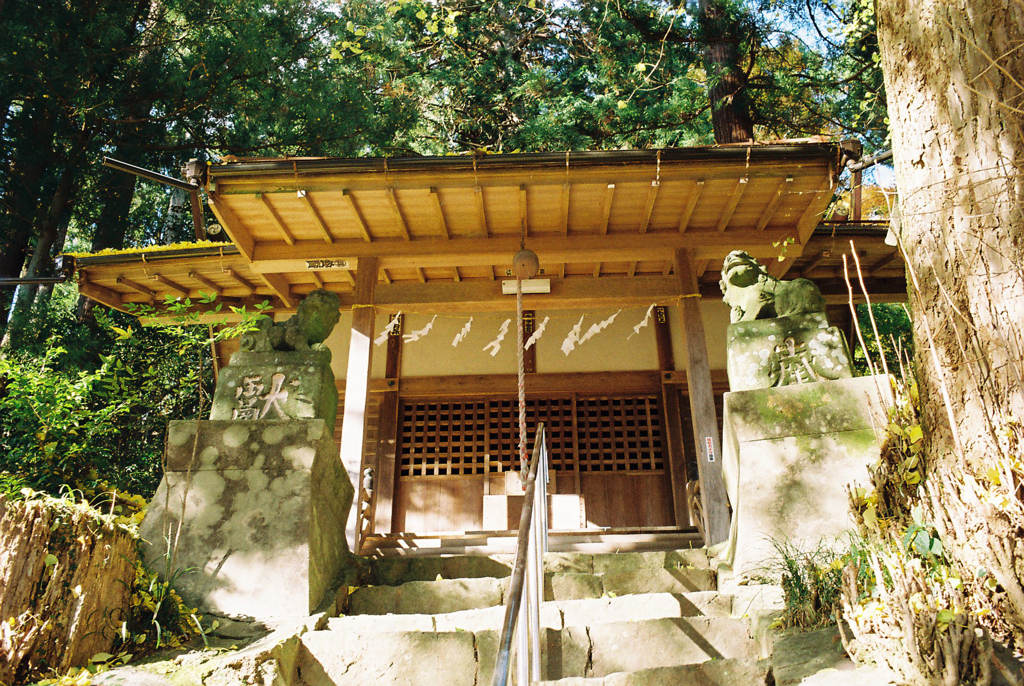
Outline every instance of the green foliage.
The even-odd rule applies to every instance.
[[[912,331],[912,324],[907,307],[898,303],[873,304],[870,309],[865,304],[857,305],[857,323],[868,351],[857,341],[852,354],[854,367],[858,374],[870,374],[872,364],[880,373],[882,369],[881,359],[883,354],[890,373],[903,376],[910,374],[910,362],[913,358],[914,350]],[[879,336],[875,336],[871,321],[873,315]]]
[[[812,629],[835,623],[841,597],[843,571],[851,561],[858,561],[864,557],[861,542],[855,542],[845,550],[821,544],[816,549],[805,551],[788,541],[772,540],[777,555],[766,565],[764,581],[781,585],[784,596],[784,608],[780,623],[783,628],[798,627],[804,629]]]
[[[208,410],[213,382],[209,327],[195,324],[196,303],[184,300],[167,303],[166,308],[178,322],[173,326],[139,328],[134,318],[100,309],[96,315],[101,328],[96,332],[92,352],[68,345],[52,334],[47,345],[0,358],[0,377],[3,381],[0,404],[0,488],[14,494],[25,486],[56,495],[66,487],[101,492],[100,481],[109,481],[111,487],[149,496],[158,484],[166,425],[171,419],[202,418]],[[261,303],[255,312],[243,312],[240,324],[218,328],[215,338],[235,336],[251,328],[267,304]],[[155,307],[139,307],[139,315],[155,314]],[[212,296],[200,299],[212,303]]]

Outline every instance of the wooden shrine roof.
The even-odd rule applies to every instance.
[[[716,297],[719,263],[731,250],[742,249],[763,260],[775,274],[832,277],[852,234],[871,282],[899,293],[903,266],[883,242],[884,228],[868,225],[830,227],[820,225],[844,160],[860,153],[852,144],[804,142],[659,150],[372,159],[264,159],[231,161],[209,166],[206,182],[208,202],[232,243],[161,252],[80,257],[76,261],[82,293],[115,308],[212,291],[228,302],[242,304],[269,299],[276,308],[290,310],[307,292],[322,286],[339,293],[345,306],[351,304],[354,271],[361,257],[376,256],[380,267],[376,304],[382,310],[428,311],[509,309],[514,299],[502,296],[500,284],[525,229],[527,246],[538,253],[545,276],[552,279],[552,293],[528,298],[533,308],[591,306],[598,302],[641,305],[679,294],[679,280],[671,275],[674,250],[691,249],[703,292]]]

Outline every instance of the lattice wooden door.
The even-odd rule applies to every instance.
[[[553,493],[583,495],[588,527],[628,528],[673,525],[672,495],[667,467],[660,397],[651,395],[579,396],[571,394],[527,399],[528,426],[544,422],[548,430],[550,464],[556,475]],[[403,399],[400,406],[395,531],[420,532],[480,530],[484,494],[504,493],[506,472],[517,470],[517,402],[511,398],[462,398],[453,400],[423,400]]]

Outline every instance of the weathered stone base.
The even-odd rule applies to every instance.
[[[139,532],[147,542],[143,552],[150,567],[167,576],[177,573],[176,586],[185,601],[204,610],[224,615],[258,618],[307,614],[315,610],[350,558],[345,538],[345,521],[354,493],[336,452],[330,427],[323,419],[293,420],[276,421],[172,421],[168,431],[165,473]]]
[[[738,576],[759,572],[776,554],[773,541],[787,541],[804,548],[816,546],[822,539],[835,540],[851,529],[845,485],[855,482],[865,486],[868,482],[867,466],[878,458],[881,435],[887,423],[884,404],[891,401],[891,388],[888,376],[874,376],[728,393],[724,397],[723,469],[733,513],[729,544],[720,561]]]

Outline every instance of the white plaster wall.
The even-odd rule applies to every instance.
[[[644,318],[646,307],[624,308],[612,324],[566,356],[559,348],[569,331],[584,314],[582,332],[614,313],[614,309],[583,311],[563,310],[537,311],[537,325],[548,315],[552,318],[537,345],[537,373],[654,370],[658,363],[653,321],[630,339],[634,326]],[[450,345],[471,315],[439,315],[430,332],[420,340],[403,344],[401,377],[483,374],[514,374],[516,369],[514,314],[499,353],[493,357],[482,348],[494,339],[507,314],[476,313],[469,336],[457,347]],[[710,365],[711,369],[726,369],[725,334],[729,319],[729,307],[720,301],[702,301],[702,307]],[[352,313],[343,311],[338,325],[326,343],[332,352],[332,365],[336,378],[345,379]],[[670,306],[669,310],[674,358],[677,369],[685,369],[686,355],[678,307]],[[433,316],[425,314],[406,314],[404,326],[405,334],[423,328]],[[372,378],[383,378],[386,345],[373,347]],[[386,324],[386,318],[378,316],[374,334],[375,338]]]

